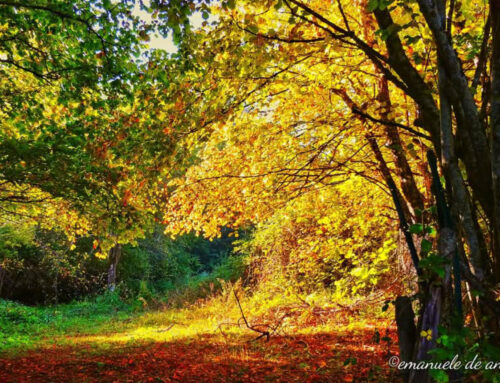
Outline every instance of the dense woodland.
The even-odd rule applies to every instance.
[[[283,382],[395,381],[420,382],[500,381],[500,0],[149,0],[0,0],[0,382],[84,381]],[[456,358],[463,362],[461,368],[415,368],[419,362],[442,363]],[[480,368],[464,367],[470,360],[481,360]],[[152,47],[159,40],[165,49]]]

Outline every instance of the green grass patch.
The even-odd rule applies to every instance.
[[[12,301],[0,300],[0,353],[11,353],[34,348],[40,343],[48,341],[62,335],[94,334],[112,331],[116,332],[124,329],[131,318],[137,310],[137,305],[127,303],[119,299],[118,294],[109,292],[94,299],[54,306],[26,306]]]

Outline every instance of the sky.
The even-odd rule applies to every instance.
[[[171,33],[167,38],[157,35],[151,35],[148,44],[151,49],[162,49],[170,53],[174,53],[178,50],[173,41]],[[151,15],[147,12],[140,9],[138,2],[137,2],[134,9],[133,14],[139,17],[143,20],[147,22],[151,22]],[[200,11],[190,16],[191,27],[194,29],[200,28],[203,22],[203,20]]]

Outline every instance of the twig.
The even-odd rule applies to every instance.
[[[236,300],[244,322],[247,328],[251,330],[260,334],[257,338],[253,340],[257,340],[265,336],[266,337],[266,341],[269,341],[270,335],[269,331],[261,330],[250,325],[245,316],[239,299],[237,295],[235,290],[233,288],[233,292]]]
[[[164,329],[158,330],[155,332],[161,333],[169,331],[173,326],[174,328],[175,323],[172,323],[171,325]]]

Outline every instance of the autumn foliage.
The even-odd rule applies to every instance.
[[[0,296],[32,303],[83,300],[63,307],[63,317],[47,308],[30,309],[5,301],[0,323],[7,358],[1,360],[0,380],[54,381],[65,375],[79,381],[329,381],[398,380],[421,382],[478,379],[497,381],[497,371],[389,370],[386,360],[396,352],[403,361],[450,360],[454,357],[499,359],[500,207],[500,7],[499,1],[413,0],[311,0],[131,1],[85,0],[44,2],[0,1]],[[149,47],[157,39],[172,42],[169,52]],[[91,352],[99,337],[111,349]],[[85,310],[85,328],[71,320]],[[203,315],[210,330],[200,328]],[[24,346],[30,353],[15,357]],[[39,338],[26,340],[32,330]],[[53,348],[47,343],[56,334]]]

